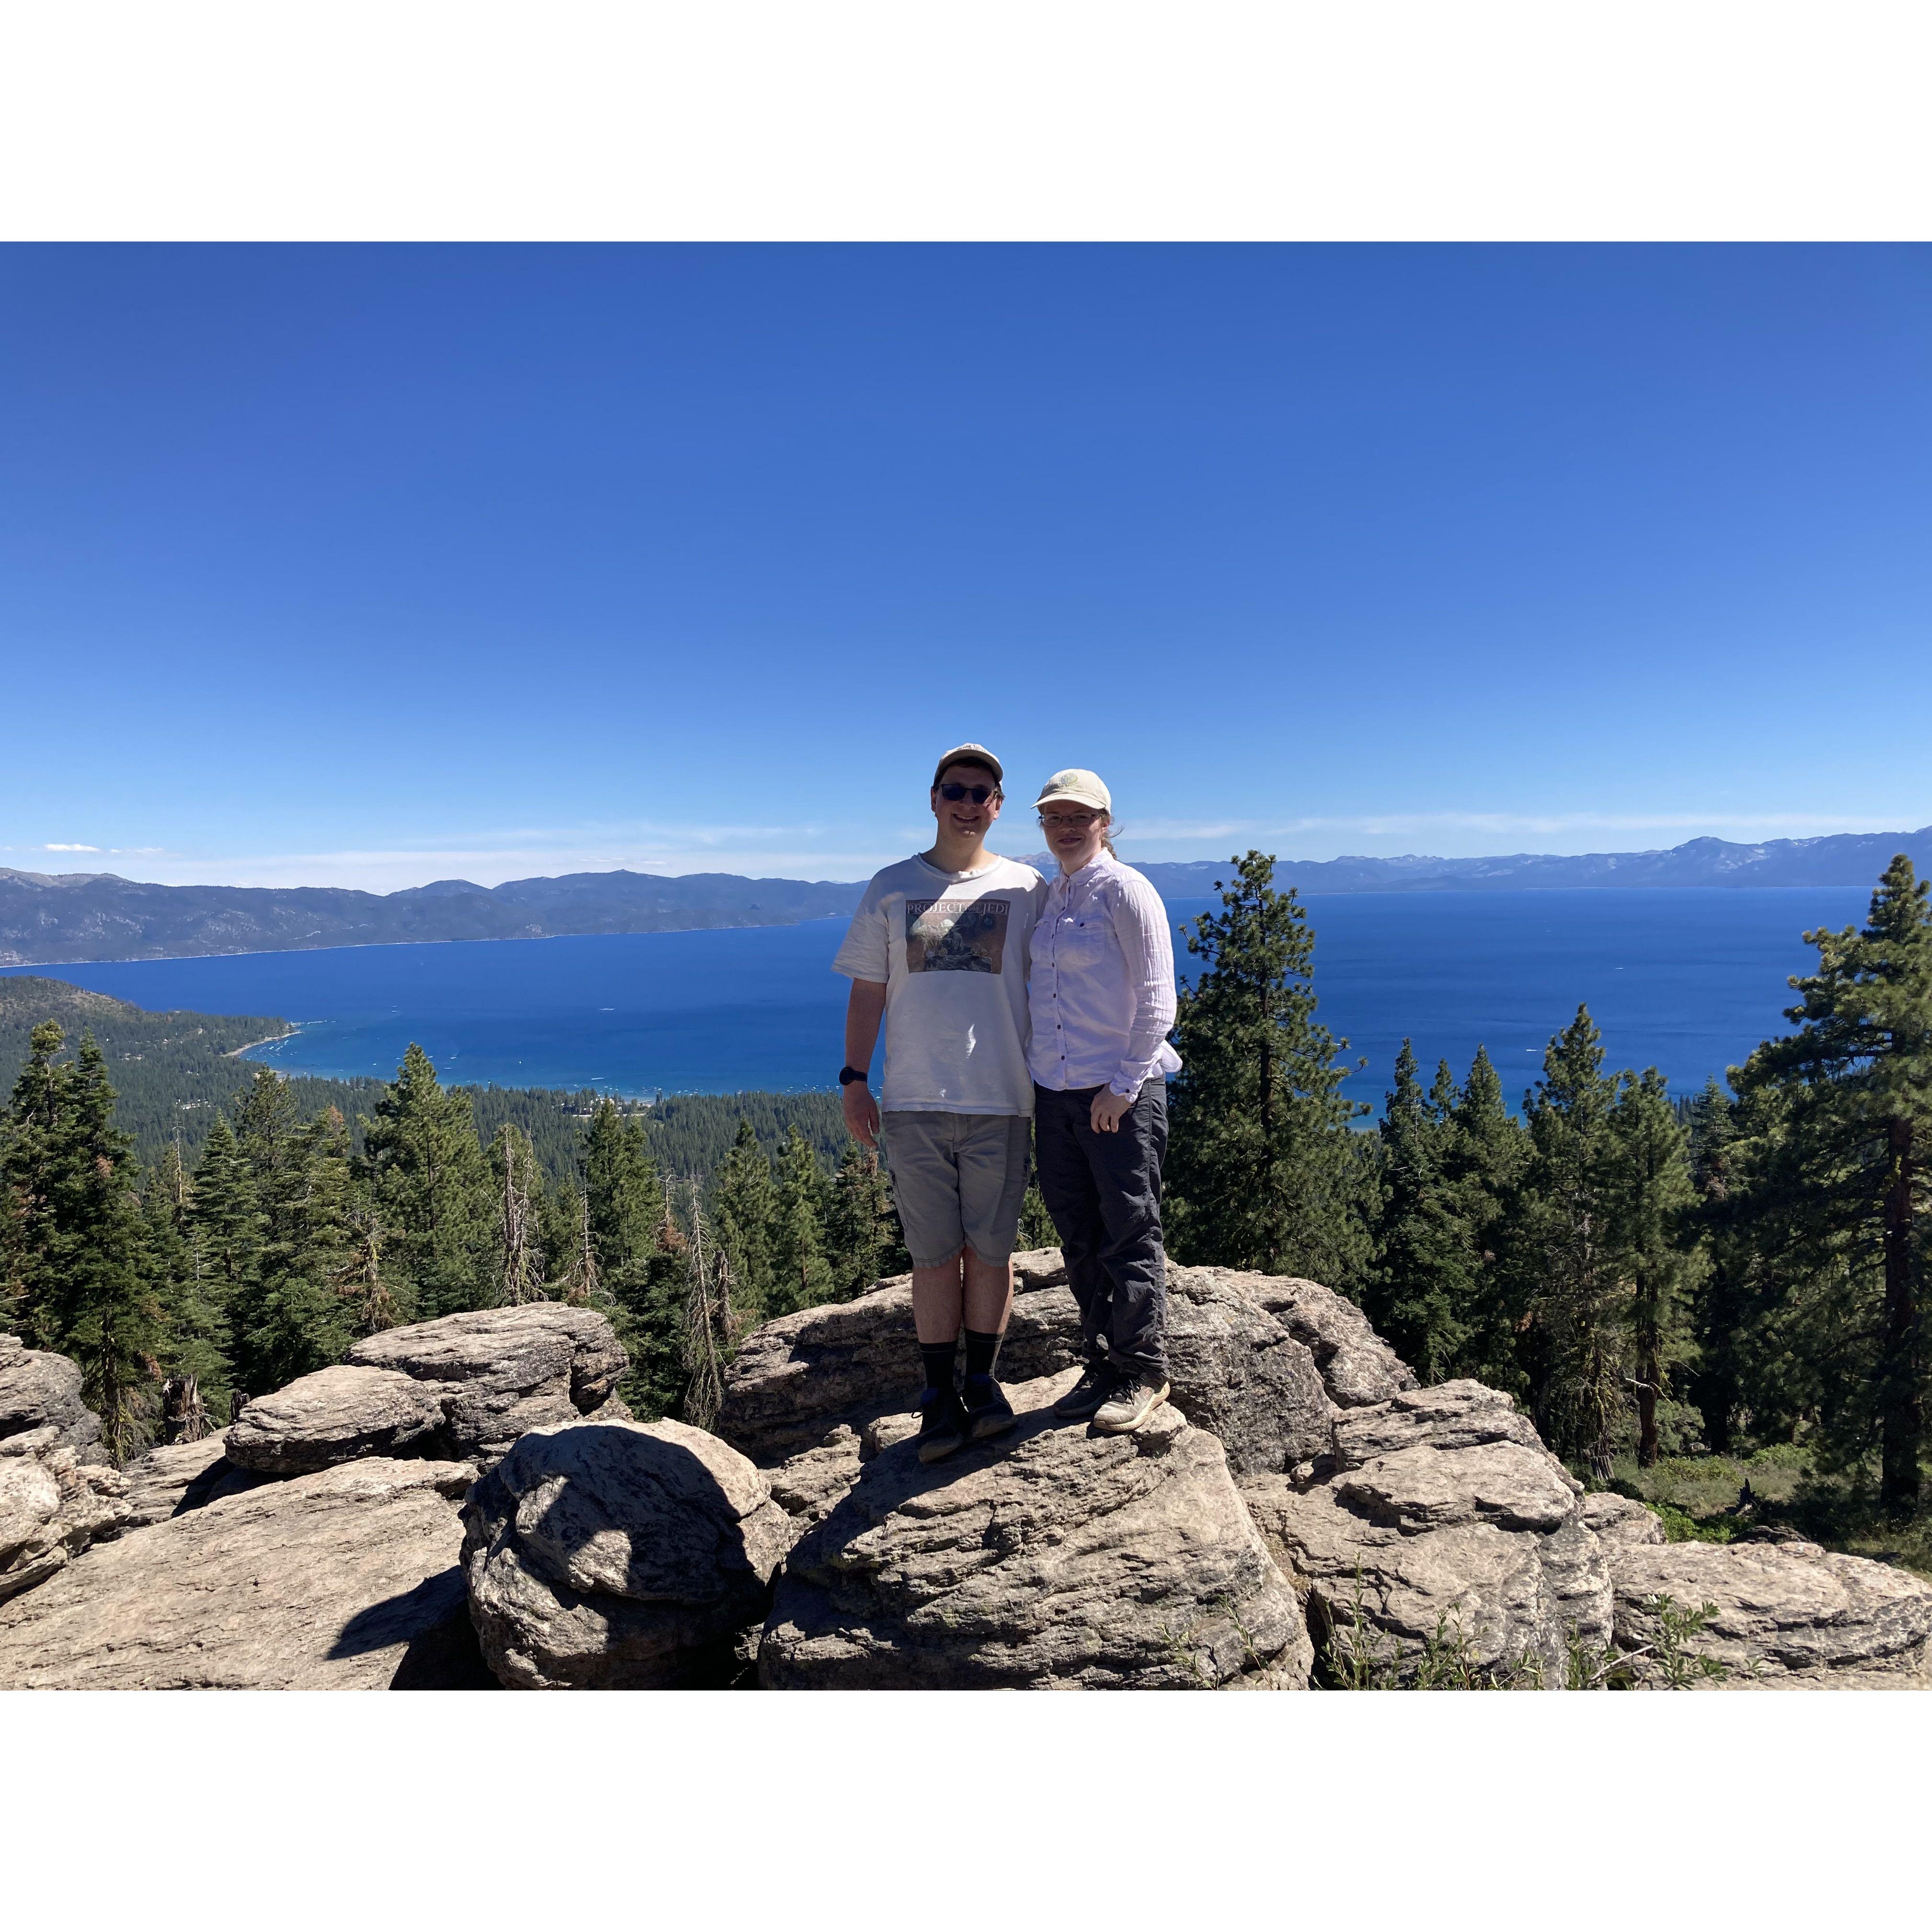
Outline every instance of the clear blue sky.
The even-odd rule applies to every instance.
[[[932,757],[963,736],[998,748],[1017,792],[1058,765],[1092,765],[1113,784],[1133,856],[1596,850],[1925,824],[1932,806],[1932,251],[1922,248],[14,248],[0,251],[0,643],[7,697],[0,866],[168,879],[393,885],[628,865],[851,878],[920,842]],[[1036,842],[1018,809],[1006,848]]]

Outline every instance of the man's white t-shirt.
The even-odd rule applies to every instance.
[[[833,964],[842,975],[886,986],[886,1063],[881,1104],[883,1110],[1031,1116],[1034,1089],[1028,1063],[1029,943],[1046,886],[1034,867],[998,857],[972,873],[948,873],[916,856],[883,869],[870,882]]]

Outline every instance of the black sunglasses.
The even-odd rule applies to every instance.
[[[975,805],[982,805],[994,794],[995,788],[982,784],[968,784],[956,782],[941,784],[938,789],[942,798],[950,802],[957,802],[969,796]]]

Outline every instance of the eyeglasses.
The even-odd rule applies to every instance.
[[[1096,812],[1072,813],[1074,814],[1041,813],[1040,822],[1043,828],[1051,832],[1067,829],[1084,831],[1091,827],[1101,815]]]
[[[946,782],[937,787],[941,797],[949,802],[958,802],[969,796],[974,805],[982,805],[994,795],[996,788],[982,784],[968,784],[958,782]]]

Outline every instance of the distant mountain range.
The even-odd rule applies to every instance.
[[[662,877],[621,870],[512,881],[492,888],[450,880],[382,896],[345,889],[152,885],[104,874],[50,875],[0,868],[0,964],[70,963],[359,945],[783,925],[851,912],[863,883],[754,879],[724,873]],[[1465,859],[1412,856],[1279,862],[1276,881],[1309,895],[1342,892],[1734,886],[1870,886],[1895,853],[1906,852],[1922,874],[1932,871],[1932,826],[1912,832],[1847,835],[1744,844],[1702,838],[1660,851],[1569,856],[1524,854]],[[1148,863],[1140,868],[1168,898],[1205,897],[1229,868],[1220,861]]]

